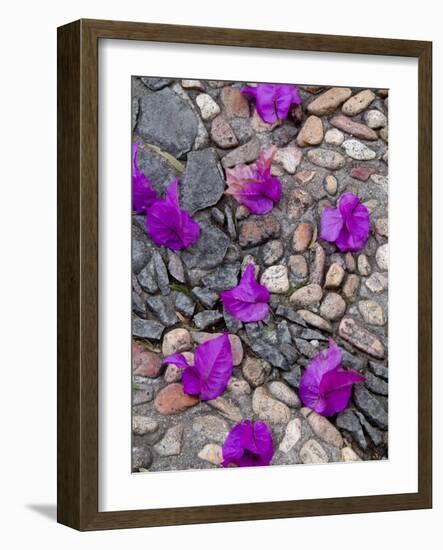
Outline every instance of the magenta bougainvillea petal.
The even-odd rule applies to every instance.
[[[255,277],[254,267],[251,263],[247,267],[238,285],[230,290],[220,292],[221,299],[226,310],[237,319],[244,322],[256,322],[264,319],[268,313],[270,295],[268,289],[264,286],[258,283]]]
[[[250,420],[246,420],[245,422],[238,424],[231,429],[226,439],[222,449],[223,459],[222,465],[225,467],[234,466],[245,467],[262,466],[266,466],[270,464],[274,453],[274,449],[271,431],[264,421],[258,421],[253,424]]]
[[[137,214],[141,214],[145,213],[146,209],[153,205],[158,198],[157,194],[152,187],[152,184],[139,168],[137,160],[139,143],[135,142],[132,147],[133,168],[132,181],[132,199],[133,209]]]
[[[320,223],[320,238],[327,241],[335,244],[341,252],[359,252],[365,245],[369,235],[370,225],[370,217],[368,209],[362,204],[357,196],[351,193],[345,193],[339,198],[338,208],[326,208],[322,213]]]
[[[226,180],[229,188],[224,193],[234,196],[237,201],[248,208],[252,213],[260,215],[267,213],[273,208],[274,204],[280,200],[282,192],[282,184],[278,178],[271,176],[271,166],[273,158],[277,149],[273,146],[262,150],[255,164],[250,166],[242,164],[238,165],[231,169],[226,169]]]
[[[330,416],[344,410],[348,405],[351,396],[353,384],[360,382],[366,379],[357,372],[352,370],[344,370],[341,366],[341,353],[340,349],[334,341],[330,339],[328,348],[320,352],[311,360],[302,377],[299,390],[301,398],[305,406],[309,407],[318,413],[324,416]]]
[[[272,124],[279,120],[283,120],[287,118],[291,105],[300,105],[302,102],[298,88],[294,85],[284,84],[258,84],[258,87],[245,87],[241,89],[242,93],[250,95],[255,98],[257,111],[262,120],[267,123]]]
[[[163,364],[173,364],[184,369],[182,376],[183,389],[185,393],[198,396],[202,400],[211,400],[216,398],[223,393],[232,374],[233,363],[231,345],[228,335],[225,333],[218,337],[207,341],[196,347],[194,358],[194,366],[189,365],[182,354],[174,354],[167,357],[163,360]]]
[[[178,180],[174,180],[169,187],[165,199],[157,200],[146,212],[146,222],[147,232],[155,244],[177,250],[186,248],[198,240],[200,233],[200,227],[198,223],[192,219],[188,212],[180,209],[178,198]]]

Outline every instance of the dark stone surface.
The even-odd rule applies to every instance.
[[[303,327],[307,327],[306,323],[301,317],[293,308],[285,306],[279,305],[275,311],[275,315],[283,317],[294,323],[296,323]]]
[[[228,312],[223,307],[223,315],[225,323],[227,328],[230,333],[236,333],[243,327],[243,323],[239,320],[234,317]]]
[[[356,384],[354,387],[354,401],[358,408],[373,425],[386,430],[388,426],[388,414],[382,399],[376,397],[371,393],[361,384]]]
[[[375,446],[380,446],[383,442],[383,432],[374,427],[367,421],[362,413],[356,410],[356,414],[359,419],[361,424],[371,440]]]
[[[388,380],[389,374],[389,369],[384,364],[371,361],[369,361],[369,368],[373,374],[386,380]]]
[[[277,347],[272,345],[268,343],[263,340],[258,339],[251,342],[250,346],[253,351],[257,355],[261,358],[266,360],[272,365],[282,370],[288,370],[289,368],[288,363],[286,358]]]
[[[365,373],[366,380],[365,384],[368,389],[372,392],[380,395],[387,396],[388,394],[388,383],[384,380],[376,376],[369,371]]]
[[[175,296],[175,306],[178,311],[187,317],[192,317],[195,309],[195,304],[193,300],[187,295],[181,292],[177,292]]]
[[[311,359],[316,355],[319,353],[320,349],[310,344],[308,341],[301,338],[295,338],[295,343],[298,350],[301,354],[305,356],[309,359]]]
[[[145,320],[135,317],[134,316],[132,323],[132,335],[141,338],[146,338],[154,340],[158,340],[160,339],[165,327],[160,323],[156,321],[152,320]]]
[[[214,272],[202,278],[202,282],[205,286],[218,292],[221,291],[230,289],[234,287],[238,284],[238,277],[240,270],[240,263],[233,263],[231,264],[225,264],[216,269]]]
[[[353,355],[346,350],[341,347],[342,355],[342,365],[346,368],[353,369],[358,371],[362,371],[366,368],[367,364],[367,360],[365,357]]]
[[[169,297],[161,296],[151,296],[145,301],[148,307],[155,315],[160,322],[167,327],[172,326],[178,322],[178,319],[173,307],[171,301]]]
[[[205,310],[197,314],[193,317],[193,321],[197,328],[203,330],[212,326],[213,326],[223,319],[223,315],[220,312],[216,311]]]
[[[132,450],[132,467],[133,471],[137,471],[141,468],[145,469],[149,469],[152,463],[152,453],[149,447],[145,446],[135,446]]]
[[[144,96],[140,101],[140,109],[136,132],[145,142],[156,145],[178,158],[191,150],[197,135],[198,123],[196,115],[188,104],[168,87],[157,92]]]
[[[352,410],[348,409],[337,415],[336,422],[337,427],[344,430],[349,433],[356,442],[363,450],[367,450],[367,442],[363,432],[363,430],[359,420],[356,414]]]
[[[184,209],[192,213],[199,210],[215,205],[221,197],[225,188],[225,183],[215,150],[211,148],[190,152],[187,156],[187,163],[183,179],[180,188],[181,204]]]
[[[163,295],[167,295],[170,293],[169,278],[167,269],[165,264],[159,252],[155,251],[153,255],[153,262],[157,283],[160,290]]]
[[[221,263],[226,253],[230,240],[224,232],[206,221],[202,221],[200,224],[201,231],[199,240],[193,245],[182,252],[182,259],[187,268],[194,268],[207,269],[215,267]]]
[[[181,174],[161,155],[152,149],[147,147],[139,147],[137,160],[139,168],[146,176],[150,181],[154,189],[161,195],[165,193],[170,183]]]
[[[302,374],[301,369],[299,365],[296,365],[291,367],[290,371],[283,373],[283,379],[292,387],[296,389],[300,388],[299,387],[300,382]]]
[[[212,308],[216,303],[219,299],[219,295],[215,292],[207,288],[197,287],[192,288],[192,294],[196,297],[203,306],[207,308]]]
[[[151,251],[147,248],[146,243],[142,240],[136,239],[132,239],[132,269],[134,273],[138,274],[146,265],[149,261],[151,257]]]
[[[155,268],[153,264],[154,263],[150,263],[140,271],[137,277],[137,279],[141,287],[148,293],[153,294],[158,291],[158,286],[155,275]]]

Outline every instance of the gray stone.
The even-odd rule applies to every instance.
[[[249,163],[255,161],[259,154],[260,150],[260,142],[255,136],[254,138],[237,148],[225,155],[222,160],[222,164],[224,168],[229,168],[234,166],[238,164]]]
[[[306,308],[318,304],[323,296],[323,292],[321,287],[317,284],[309,284],[305,286],[300,288],[293,292],[290,298],[290,303],[297,307],[301,307]]]
[[[298,334],[299,337],[306,340],[311,340],[328,341],[328,336],[321,333],[321,332],[311,329],[302,329]]]
[[[292,308],[280,305],[279,305],[275,311],[275,314],[278,316],[283,317],[288,320],[301,326],[306,327],[306,323],[300,314]]]
[[[195,304],[191,298],[182,292],[177,292],[175,299],[175,306],[178,311],[187,317],[192,317],[195,309]]]
[[[316,355],[318,354],[319,350],[319,349],[311,344],[305,340],[301,338],[295,338],[294,340],[298,350],[300,351],[300,353],[311,359]]]
[[[291,344],[292,342],[291,332],[290,332],[287,321],[285,320],[278,323],[277,328],[277,338],[279,343],[282,344]]]
[[[146,86],[151,90],[156,91],[166,87],[167,86],[173,82],[173,79],[168,78],[148,77],[141,77],[140,79],[143,83]]]
[[[217,397],[216,399],[207,401],[206,402],[209,406],[216,410],[226,418],[234,422],[242,422],[243,418],[241,411],[232,401],[223,397]]]
[[[305,464],[317,464],[326,463],[329,461],[328,456],[326,452],[319,442],[313,439],[309,439],[303,446],[300,451],[300,455],[301,461]]]
[[[145,291],[151,294],[157,293],[158,287],[157,282],[155,276],[155,268],[153,263],[150,263],[144,267],[139,273],[137,277],[138,282],[143,289]]]
[[[345,159],[340,153],[336,152],[336,151],[318,148],[316,149],[312,149],[308,151],[307,155],[310,162],[315,165],[332,170],[336,170],[343,167],[345,164]]]
[[[141,240],[137,239],[132,239],[131,255],[132,265],[132,269],[135,274],[137,274],[146,266],[149,261],[151,257],[151,251],[147,247],[145,242]]]
[[[167,295],[170,293],[169,278],[166,266],[160,254],[156,250],[153,255],[153,264],[157,283],[160,290],[163,295]]]
[[[202,283],[207,287],[218,292],[233,288],[238,284],[238,277],[240,270],[240,263],[233,263],[231,264],[225,264],[216,269],[214,272],[202,278]]]
[[[370,128],[374,129],[378,129],[387,126],[387,119],[385,115],[380,111],[374,109],[368,111],[364,113],[364,119],[366,123]]]
[[[320,312],[321,316],[331,321],[334,321],[342,317],[346,310],[346,304],[342,297],[338,294],[333,292],[329,292],[325,297],[320,307]]]
[[[375,446],[381,445],[383,441],[383,433],[378,429],[371,425],[366,419],[363,414],[358,411],[355,413],[358,417],[362,426]]]
[[[160,322],[167,327],[169,327],[177,323],[178,319],[170,301],[167,297],[161,296],[151,296],[145,301],[148,307],[155,315]]]
[[[132,321],[132,335],[141,338],[145,338],[153,340],[160,340],[160,339],[165,327],[160,323],[156,321],[152,320],[146,320],[134,317]]]
[[[283,294],[289,290],[289,283],[288,276],[287,267],[283,265],[275,265],[267,268],[261,276],[260,283],[268,289],[270,293]]]
[[[155,445],[154,448],[159,455],[165,457],[172,456],[180,454],[182,443],[183,433],[184,429],[182,424],[179,424],[168,429],[165,435],[162,440]]]
[[[376,256],[376,262],[380,269],[385,271],[388,269],[389,263],[389,245],[387,244],[383,244],[377,249]]]
[[[283,370],[288,370],[288,365],[286,357],[282,353],[277,347],[262,340],[257,340],[252,342],[251,343],[251,348],[258,356],[267,361],[273,366]]]
[[[347,368],[359,371],[360,372],[366,368],[367,364],[367,359],[362,356],[356,356],[350,353],[346,350],[342,348],[342,365]]]
[[[139,435],[143,435],[154,432],[158,429],[158,422],[148,417],[144,416],[134,415],[132,418],[132,430],[134,434]]]
[[[369,421],[376,426],[385,430],[388,426],[388,413],[383,403],[380,398],[377,398],[371,393],[361,384],[354,385],[354,401],[356,405]]]
[[[226,327],[231,334],[236,333],[242,328],[243,324],[240,320],[237,319],[233,316],[224,308],[223,309],[223,316],[226,326]]]
[[[280,451],[286,454],[297,444],[301,437],[302,433],[302,429],[301,422],[300,418],[295,418],[287,424],[284,436],[279,446],[279,451]]]
[[[225,213],[226,222],[228,233],[232,240],[236,240],[237,233],[235,224],[231,208],[228,206],[226,206],[224,211]]]
[[[212,217],[218,224],[223,225],[225,220],[224,213],[220,211],[217,207],[213,207],[212,209],[211,207],[211,215]]]
[[[388,383],[382,379],[370,372],[367,372],[365,375],[366,380],[364,385],[372,392],[380,395],[387,396],[388,394]]]
[[[152,453],[149,447],[145,445],[138,445],[132,448],[132,467],[133,471],[146,470],[151,466],[152,462]]]
[[[215,150],[212,147],[198,151],[190,152],[187,156],[187,163],[182,183],[180,187],[181,203],[184,209],[192,213],[199,210],[215,205],[221,197],[225,188],[225,184]]]
[[[271,397],[266,389],[262,385],[261,387],[256,388],[253,394],[252,401],[252,407],[255,414],[262,420],[272,423],[287,423],[290,419],[290,409],[283,403]]]
[[[170,183],[181,174],[182,165],[172,157],[158,149],[151,147],[145,146],[139,147],[137,157],[139,168],[146,176],[152,184],[153,188],[161,195],[165,193]]]
[[[356,414],[352,410],[348,409],[337,415],[336,422],[337,427],[349,433],[352,437],[355,442],[359,445],[361,449],[366,450],[367,448],[367,442],[363,432],[363,430],[359,420]]]
[[[182,283],[185,283],[185,276],[184,267],[180,258],[174,251],[168,249],[168,270],[171,275],[177,280]]]
[[[261,251],[263,262],[265,266],[269,266],[277,262],[283,256],[284,250],[283,244],[278,240],[273,240],[264,244]]]
[[[168,88],[166,88],[158,92],[142,97],[140,101],[140,110],[139,119],[136,128],[136,132],[145,142],[154,144],[174,155],[175,157],[179,157],[191,150],[197,135],[198,124],[197,117],[186,101]]]
[[[365,322],[369,324],[378,326],[382,326],[386,324],[386,319],[384,311],[380,304],[372,300],[363,300],[358,302],[358,308]]]
[[[376,156],[376,152],[371,149],[360,141],[354,139],[350,139],[343,142],[342,146],[345,150],[347,155],[352,158],[356,160],[373,160]]]
[[[332,332],[332,327],[329,322],[318,315],[308,310],[299,310],[298,313],[307,324],[314,327],[328,332]]]
[[[369,369],[377,376],[385,379],[388,380],[389,374],[388,375],[389,370],[384,364],[373,362],[374,361],[369,361]]]
[[[193,318],[193,321],[196,327],[202,330],[213,326],[223,319],[223,315],[217,311],[206,310],[196,314]]]
[[[196,418],[192,424],[192,428],[194,432],[213,442],[223,443],[226,437],[229,428],[227,422],[221,418],[211,415],[204,415]]]
[[[250,383],[252,387],[260,386],[264,384],[272,369],[271,365],[267,361],[260,359],[248,357],[244,361],[242,367],[242,372],[245,379]]]
[[[343,441],[342,437],[339,432],[329,420],[313,411],[313,412],[308,415],[307,419],[310,426],[315,435],[327,443],[336,447],[341,448],[343,445]]]
[[[275,380],[268,383],[267,387],[269,392],[272,396],[285,404],[290,407],[294,408],[298,408],[301,406],[301,402],[299,398],[295,392],[291,389],[282,381]]]
[[[215,292],[207,288],[197,287],[192,288],[192,294],[196,297],[203,306],[207,308],[212,308],[216,303],[219,299],[219,295]]]
[[[299,365],[296,365],[290,368],[292,369],[288,372],[283,373],[283,379],[291,386],[296,389],[298,389],[300,384],[301,376],[302,376],[301,369]]]
[[[200,224],[201,231],[199,240],[187,249],[182,252],[182,260],[188,268],[192,268],[209,269],[215,267],[221,263],[227,251],[230,241],[226,234],[216,227],[207,222],[202,221]]]
[[[280,343],[280,350],[286,359],[289,365],[295,363],[298,357],[298,353],[294,346],[290,344],[284,343]]]

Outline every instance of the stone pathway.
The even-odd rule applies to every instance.
[[[161,193],[176,176],[180,179],[180,202],[201,225],[201,239],[186,251],[178,252],[156,247],[146,234],[143,216],[132,216],[133,252],[133,471],[159,471],[217,467],[221,460],[221,446],[230,427],[243,419],[265,419],[272,431],[275,448],[273,464],[319,463],[387,458],[388,426],[388,328],[388,91],[299,85],[303,101],[284,122],[268,126],[256,115],[254,106],[238,90],[244,83],[134,77],[132,83],[134,136],[143,144],[139,151],[139,167]],[[349,408],[329,420],[302,406],[298,394],[299,380],[310,359],[325,346],[331,335],[343,350],[343,365],[361,371],[367,380],[355,388]],[[223,396],[205,403],[183,393],[178,367],[161,365],[162,356],[183,351],[191,361],[194,345],[227,328],[234,351],[234,373]],[[279,148],[271,170],[283,183],[283,197],[266,216],[254,216],[225,194],[224,168],[254,161],[262,148],[272,143]],[[360,254],[340,254],[334,245],[317,240],[320,212],[333,205],[344,191],[357,194],[371,212],[372,230],[365,247]],[[271,312],[264,322],[243,324],[223,310],[217,293],[236,285],[240,274],[250,262],[255,265],[258,278],[271,292]]]

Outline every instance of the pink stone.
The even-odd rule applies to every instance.
[[[157,395],[154,401],[154,406],[157,411],[158,412],[163,415],[172,415],[183,411],[195,405],[199,402],[199,398],[184,393],[182,384],[176,383],[172,383],[163,388]]]
[[[158,377],[162,371],[161,359],[159,355],[153,352],[146,350],[142,345],[137,342],[132,342],[132,356],[133,374],[139,376],[154,378]]]
[[[249,105],[246,97],[242,94],[238,88],[227,86],[222,89],[221,94],[221,100],[226,110],[227,117],[233,117],[248,118],[250,113],[249,112]]]
[[[335,126],[335,127],[360,139],[374,141],[378,139],[377,133],[373,130],[364,124],[353,121],[352,119],[343,115],[339,115],[332,118],[330,120],[331,125]]]
[[[364,167],[354,167],[356,168],[352,168],[350,172],[350,176],[361,181],[367,181],[369,178],[374,172],[374,170],[370,168]]]

